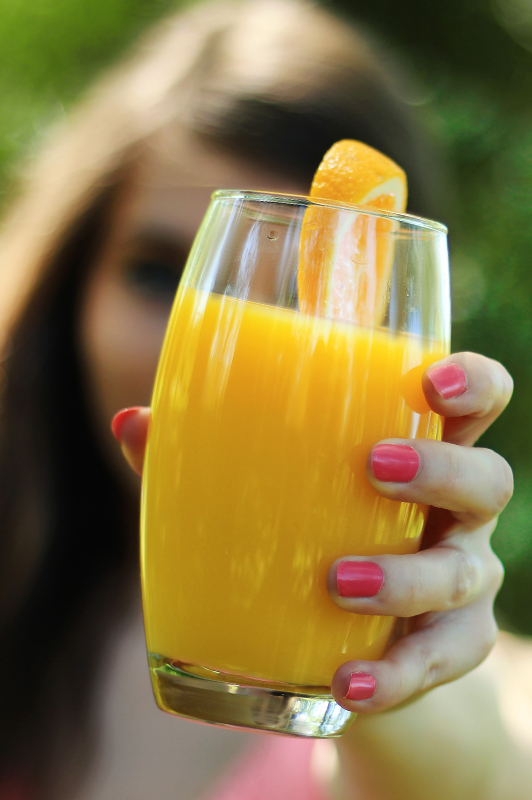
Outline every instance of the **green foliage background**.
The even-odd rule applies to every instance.
[[[532,390],[532,191],[532,0],[447,0],[443,3],[428,3],[424,0],[379,0],[378,4],[359,0],[337,0],[328,5],[355,20],[381,40],[385,50],[405,66],[414,82],[407,95],[442,152],[452,200],[443,215],[450,226],[454,289],[454,349],[473,349],[505,362],[515,378],[516,390],[511,407],[481,442],[500,451],[512,464],[516,477],[516,497],[502,517],[495,538],[496,548],[506,564],[507,579],[499,599],[499,611],[506,625],[532,634],[532,415],[528,409]],[[124,50],[137,34],[165,12],[184,3],[167,0],[0,0],[0,201],[5,204],[16,181],[16,164],[36,146],[48,125],[64,113],[91,79]]]

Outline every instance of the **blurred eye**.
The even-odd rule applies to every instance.
[[[134,289],[147,298],[160,302],[172,302],[178,286],[182,271],[172,264],[155,258],[145,258],[132,261],[127,265],[125,270],[127,281]]]
[[[134,241],[124,260],[123,275],[128,285],[137,293],[147,300],[160,303],[171,304],[174,298],[188,254],[188,244],[175,239],[166,239],[156,235],[143,234]]]

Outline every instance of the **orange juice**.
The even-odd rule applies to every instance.
[[[382,328],[371,329],[187,288],[181,291],[172,314],[155,385],[152,425],[144,464],[142,557],[145,619],[149,652],[193,671],[197,666],[230,676],[309,687],[328,687],[336,667],[350,658],[377,659],[383,654],[394,618],[353,615],[335,606],[326,592],[326,573],[332,562],[340,556],[414,552],[418,547],[427,509],[378,497],[366,479],[365,462],[373,444],[385,437],[440,438],[441,420],[427,408],[421,391],[419,366],[441,358],[443,348],[414,336],[391,333]]]

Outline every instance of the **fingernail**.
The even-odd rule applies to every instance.
[[[373,448],[371,460],[373,474],[377,480],[385,482],[397,482],[404,483],[409,482],[414,479],[419,469],[420,462],[417,451],[413,448],[407,445],[381,444]]]
[[[439,395],[444,399],[450,399],[462,395],[466,390],[466,376],[464,370],[459,365],[450,363],[434,369],[429,372],[428,377]]]
[[[384,574],[379,565],[373,562],[359,561],[341,561],[337,567],[337,578],[338,594],[342,597],[373,597],[378,594],[383,584],[384,578]]]
[[[120,410],[113,418],[111,422],[111,429],[113,434],[118,441],[121,442],[121,433],[124,425],[127,420],[141,409],[141,407],[134,407],[130,407]]]
[[[368,699],[372,697],[376,691],[377,685],[375,678],[371,675],[367,673],[352,673],[350,676],[349,686],[344,699],[358,701]]]

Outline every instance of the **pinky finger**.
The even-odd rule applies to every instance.
[[[493,647],[497,633],[497,628],[491,609],[491,604],[485,597],[477,603],[445,613],[426,615],[426,619],[420,618],[418,629],[396,641],[380,661],[353,661],[343,664],[335,673],[332,683],[332,693],[337,703],[346,709],[359,713],[372,713],[387,710],[413,699],[427,690],[451,681],[467,673],[483,661]]]

